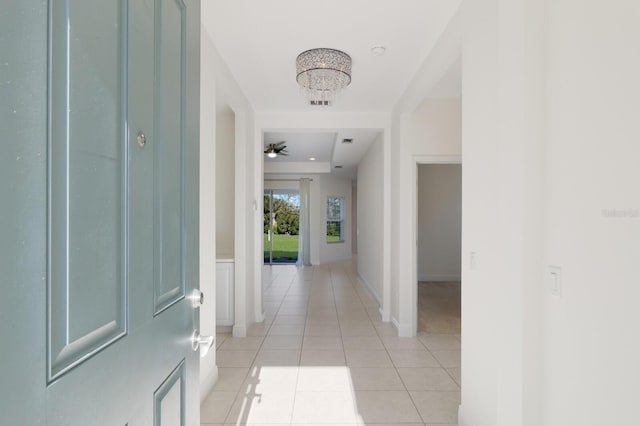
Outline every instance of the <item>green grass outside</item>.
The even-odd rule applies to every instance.
[[[298,235],[275,234],[273,237],[273,257],[274,261],[281,258],[288,258],[294,261],[298,256],[298,242],[299,238]],[[267,238],[267,234],[263,234],[264,259],[268,262],[269,258],[269,242]]]
[[[341,241],[339,236],[327,236],[327,242],[336,242]]]

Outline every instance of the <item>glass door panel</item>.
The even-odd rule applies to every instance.
[[[298,258],[298,248],[300,213],[300,199],[298,191],[290,190],[266,190],[264,196],[264,220],[263,225],[264,259],[265,264],[293,264],[297,262]]]

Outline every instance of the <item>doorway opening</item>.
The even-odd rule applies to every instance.
[[[413,227],[416,240],[413,271],[415,275],[413,293],[415,308],[414,326],[420,339],[428,346],[439,363],[456,383],[461,387],[461,269],[462,165],[460,156],[430,156],[415,159],[414,200],[414,214]]]
[[[427,307],[419,305],[418,289],[420,281],[443,282],[460,282],[461,288],[461,267],[462,263],[461,248],[461,231],[449,232],[455,235],[446,240],[447,231],[453,229],[461,230],[462,198],[461,192],[462,158],[458,155],[427,155],[427,156],[413,156],[412,179],[412,209],[411,232],[413,243],[408,247],[411,261],[411,288],[409,305],[412,311],[410,315],[412,319],[411,329],[412,335],[425,331],[418,327],[419,312],[422,307],[423,312]],[[425,205],[427,200],[420,194],[429,189],[425,182],[425,176],[420,175],[420,168],[426,166],[457,166],[457,172],[452,173],[455,168],[449,170],[453,177],[445,177],[444,181],[450,185],[459,194],[449,200],[438,200],[437,196],[438,192],[443,193],[442,189],[429,191],[435,198],[429,201],[429,205],[435,209],[435,213],[426,212],[419,204]],[[450,218],[448,223],[439,224],[431,228],[445,235],[437,237],[448,241],[450,248],[445,249],[440,245],[429,254],[419,247],[436,236],[425,235],[423,223],[427,220],[426,214],[444,216],[446,221],[448,215],[455,214],[454,220]],[[447,252],[447,260],[444,268],[438,264],[444,262],[440,251]],[[453,204],[454,208],[445,209],[445,204]],[[451,189],[444,189],[445,193]]]
[[[461,329],[461,213],[462,207],[461,164],[417,164],[416,214],[418,303],[417,331],[426,333],[460,335]]]
[[[299,191],[291,190],[265,190],[263,204],[264,208],[263,215],[263,243],[264,263],[269,265],[278,264],[295,264],[298,260],[300,220],[300,198]]]

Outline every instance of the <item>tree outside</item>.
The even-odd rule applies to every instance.
[[[299,195],[292,193],[273,193],[273,212],[269,212],[269,195],[264,195],[264,207],[263,211],[264,223],[264,234],[268,232],[270,225],[270,221],[273,225],[273,234],[299,235],[299,219],[300,215],[299,202]]]

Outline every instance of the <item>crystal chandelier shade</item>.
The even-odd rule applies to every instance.
[[[303,52],[296,58],[296,69],[297,73],[296,78],[301,90],[305,92],[310,102],[317,105],[329,105],[333,100],[335,95],[351,83],[351,73],[352,61],[349,55],[339,50],[326,48],[317,48]]]

